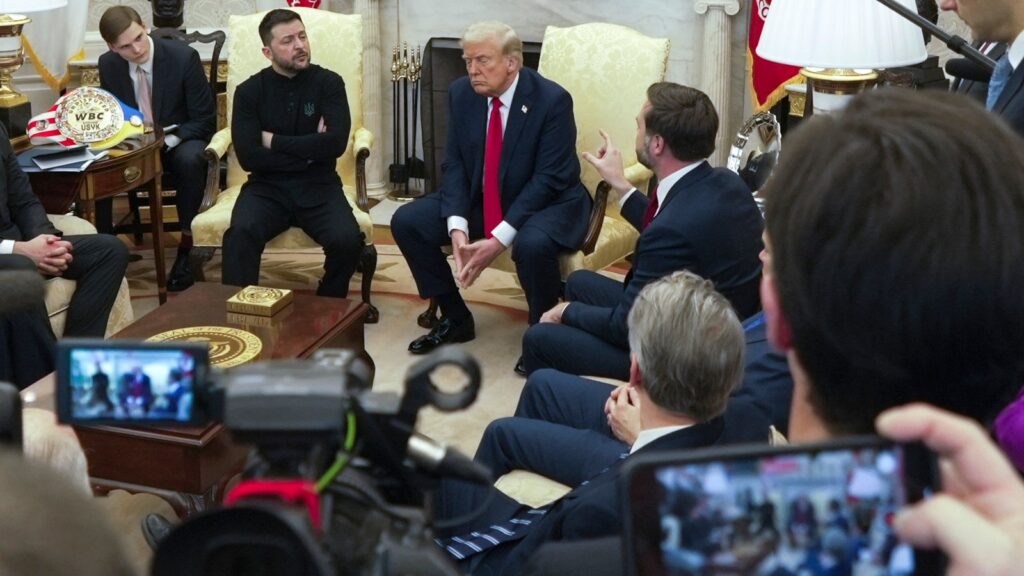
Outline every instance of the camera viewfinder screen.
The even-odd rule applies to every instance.
[[[126,421],[172,421],[189,422],[192,417],[196,360],[192,352],[181,350],[159,350],[95,348],[91,349],[71,349],[69,359],[69,379],[72,418],[77,422],[121,420]]]
[[[640,574],[693,575],[744,574],[763,576],[862,576],[907,575],[915,573],[914,549],[896,539],[892,524],[894,515],[908,500],[907,491],[924,494],[922,486],[904,487],[904,453],[899,447],[874,447],[805,453],[795,453],[708,462],[665,464],[638,471],[631,485],[632,539]]]

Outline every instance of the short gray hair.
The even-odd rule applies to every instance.
[[[471,24],[464,32],[460,40],[460,47],[467,43],[477,43],[492,40],[497,42],[503,55],[515,57],[521,64],[523,60],[522,52],[523,48],[522,41],[511,27],[501,22],[495,21],[485,21]]]
[[[638,295],[628,316],[629,344],[639,366],[643,385],[652,401],[661,408],[688,416],[698,421],[706,421],[723,413],[731,393],[741,381],[744,364],[744,337],[743,328],[726,298],[714,290],[712,283],[688,271],[682,271],[648,284]]]

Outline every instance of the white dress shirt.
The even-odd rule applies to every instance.
[[[500,111],[503,135],[507,124],[508,116],[518,82],[519,76],[518,71],[516,76],[507,90],[498,97],[502,105]],[[506,248],[512,244],[518,231],[507,222],[503,220],[491,232],[492,236],[498,240]],[[454,215],[448,217],[447,222],[449,235],[455,230],[461,230],[469,237],[467,218]],[[493,104],[493,98],[489,98],[487,109],[487,128],[489,131],[490,117]]]
[[[654,215],[661,211],[668,193],[676,183],[689,173],[705,162],[707,160],[700,160],[673,172],[660,181],[656,190],[656,196],[658,200],[658,207]],[[638,190],[635,187],[630,190],[621,196],[619,202],[620,208],[624,205],[630,196]]]

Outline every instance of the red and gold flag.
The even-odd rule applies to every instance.
[[[320,7],[322,0],[285,0],[286,4],[290,7],[312,8],[315,9]]]
[[[751,89],[756,111],[763,111],[770,108],[786,95],[785,88],[787,84],[803,81],[803,77],[799,75],[799,67],[781,64],[763,59],[757,55],[756,50],[772,0],[751,0],[751,10],[747,57]]]

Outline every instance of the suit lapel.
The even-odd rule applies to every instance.
[[[518,84],[510,108],[503,136],[502,149],[502,155],[500,165],[499,181],[503,183],[515,149],[525,124],[528,112],[533,102],[533,94],[535,86],[534,79],[526,69],[520,69]]]
[[[489,110],[488,105],[490,98],[475,95],[469,115],[471,119],[470,131],[474,153],[473,170],[470,183],[473,194],[482,193],[483,167],[486,151],[486,142],[487,122]]]
[[[151,87],[153,114],[154,118],[152,120],[154,125],[159,124],[158,119],[162,117],[161,105],[163,100],[161,87],[163,83],[160,72],[169,70],[166,61],[166,55],[161,49],[159,39],[153,38],[153,56],[152,79]]]
[[[120,72],[114,75],[115,81],[121,85],[117,89],[120,93],[127,95],[124,103],[138,110],[138,104],[134,89],[134,85],[130,73],[130,66],[128,60],[118,57],[115,65],[121,67]]]
[[[1007,105],[1013,100],[1024,85],[1024,63],[1015,70],[1008,80],[1007,83],[995,105],[993,108],[993,112],[998,114],[1004,111]]]

